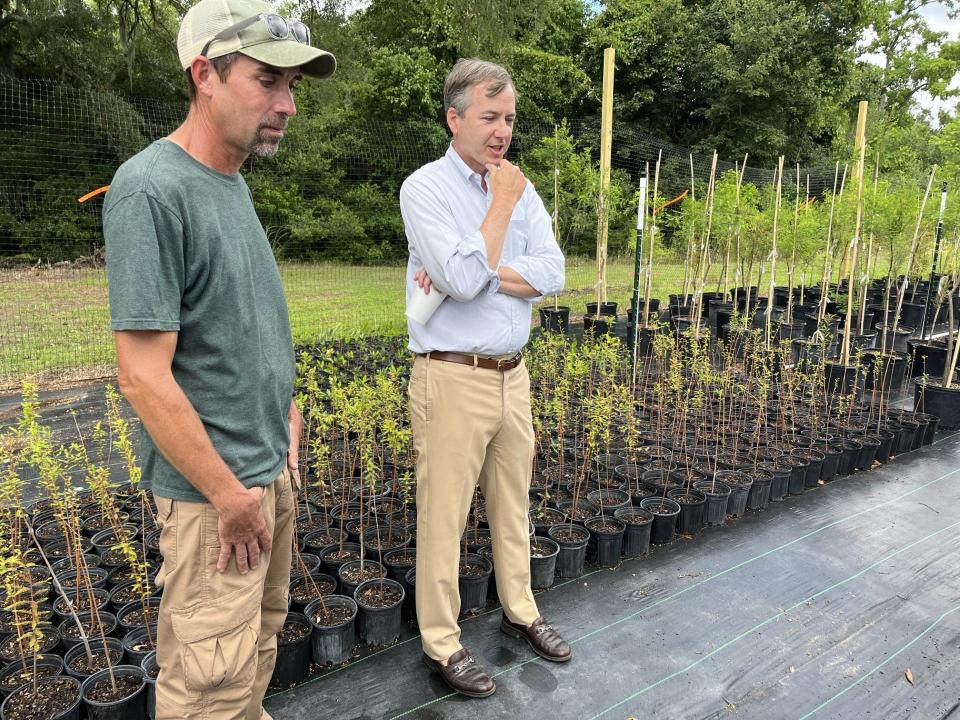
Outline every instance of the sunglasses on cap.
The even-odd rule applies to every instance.
[[[205,44],[200,54],[206,56],[210,46],[215,42],[229,39],[257,22],[262,21],[268,30],[271,38],[275,40],[285,40],[292,35],[295,40],[301,44],[310,45],[311,39],[309,28],[303,23],[299,21],[291,22],[277,14],[269,13],[260,13],[237,23],[219,32]]]

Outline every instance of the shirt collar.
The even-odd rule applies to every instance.
[[[454,148],[451,141],[445,154],[452,163],[457,172],[462,176],[467,183],[475,181],[478,185],[488,172],[485,172],[483,176],[476,172],[467,165],[459,154]]]

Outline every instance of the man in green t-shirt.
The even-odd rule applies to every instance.
[[[288,315],[277,266],[239,169],[249,155],[275,155],[289,119],[296,113],[293,93],[302,76],[329,77],[337,66],[333,55],[311,46],[307,26],[275,15],[261,0],[202,0],[185,14],[178,37],[178,53],[190,87],[191,102],[186,121],[175,131],[134,156],[117,171],[103,208],[112,325],[115,335],[121,389],[144,423],[143,470],[156,498],[164,562],[156,581],[163,589],[156,640],[159,669],[156,718],[261,718],[264,693],[274,669],[278,632],[287,614],[291,548],[294,530],[297,454],[302,417],[292,401],[295,365]]]

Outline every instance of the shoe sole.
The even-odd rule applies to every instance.
[[[551,656],[544,653],[539,650],[525,633],[508,625],[501,624],[500,631],[509,636],[520,639],[525,640],[532,650],[543,659],[557,663],[567,662],[572,659],[572,653],[564,657]]]
[[[422,660],[425,666],[429,668],[434,673],[438,674],[449,688],[462,695],[473,698],[485,698],[490,696],[495,693],[496,689],[495,681],[493,687],[490,691],[483,693],[469,691],[455,687],[452,683],[450,683],[437,666],[435,661],[424,656]]]

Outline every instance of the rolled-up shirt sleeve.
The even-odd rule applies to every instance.
[[[469,302],[482,292],[495,293],[499,287],[498,271],[489,267],[484,239],[479,230],[463,236],[452,223],[453,209],[446,206],[443,199],[430,190],[428,183],[407,180],[400,189],[400,206],[408,241],[435,286],[442,292],[460,302]]]
[[[563,290],[565,281],[565,259],[554,235],[551,218],[539,196],[535,191],[532,185],[528,185],[523,200],[526,206],[526,213],[528,228],[527,247],[523,254],[504,263],[521,275],[540,294],[527,299],[531,302],[537,302],[547,295],[556,294]]]

